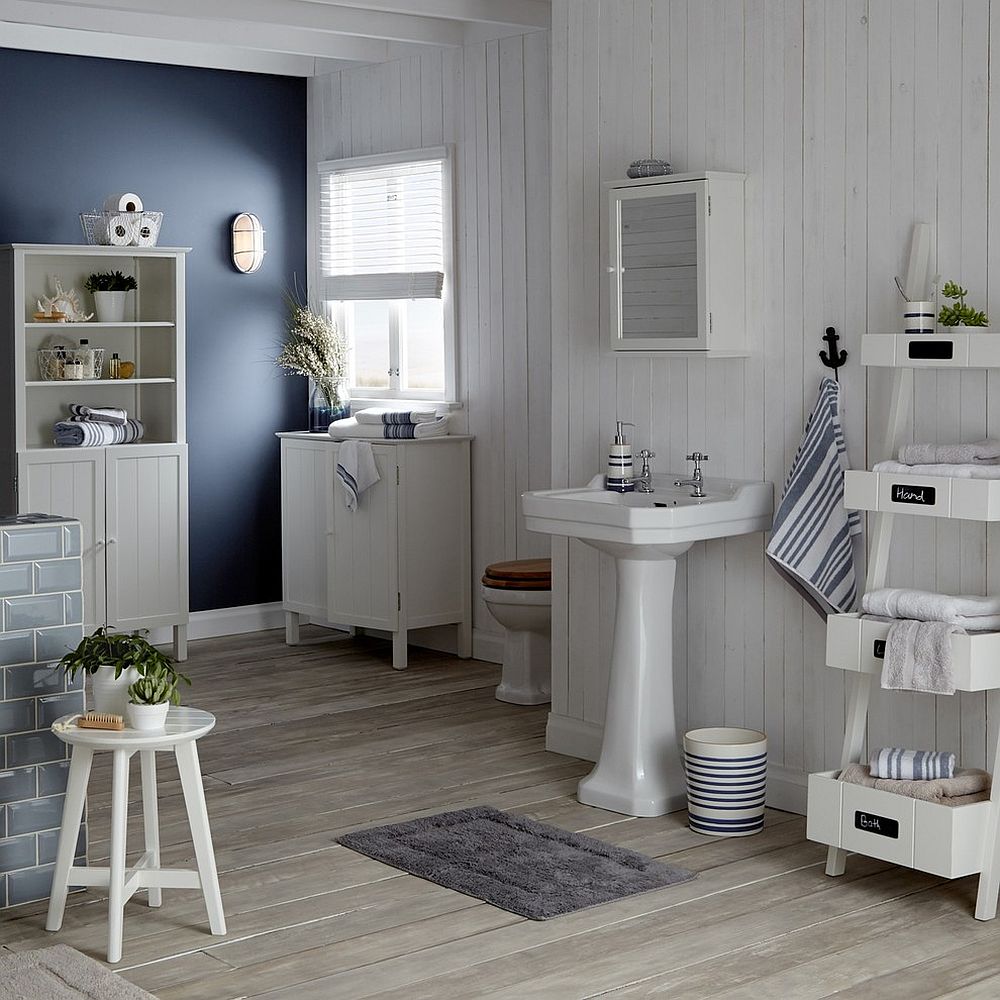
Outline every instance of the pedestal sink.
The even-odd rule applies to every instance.
[[[706,478],[704,498],[691,497],[691,488],[672,485],[681,475],[654,475],[652,493],[617,493],[604,490],[603,476],[596,476],[586,487],[525,493],[522,498],[526,527],[537,532],[573,537],[615,557],[617,580],[617,601],[602,749],[595,768],[577,787],[580,802],[632,816],[659,816],[686,805],[685,781],[679,749],[673,697],[672,614],[676,559],[696,541],[767,530],[771,525],[773,490],[771,483]]]

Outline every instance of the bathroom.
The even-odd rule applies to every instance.
[[[164,39],[166,6],[143,26],[155,62],[130,62],[107,19],[89,49],[71,22],[0,20],[0,101],[22,137],[55,128],[82,160],[77,168],[27,139],[4,152],[3,242],[79,243],[77,215],[112,190],[138,189],[165,211],[170,245],[195,246],[188,263],[188,423],[191,537],[191,704],[204,704],[231,726],[242,711],[262,727],[273,702],[330,752],[324,765],[360,767],[360,746],[379,757],[370,785],[419,788],[398,813],[438,812],[466,799],[439,789],[480,780],[483,801],[622,843],[699,869],[702,900],[674,907],[665,889],[661,917],[611,904],[591,910],[594,951],[552,921],[519,931],[478,910],[450,911],[435,897],[405,903],[414,946],[399,942],[376,881],[344,898],[379,917],[307,942],[314,952],[296,966],[274,945],[257,964],[288,962],[288,979],[262,979],[261,993],[343,974],[312,995],[436,995],[477,996],[471,965],[490,962],[497,994],[529,995],[526,949],[539,946],[538,996],[643,995],[642,979],[674,996],[735,993],[740,956],[753,963],[752,986],[795,997],[794,970],[766,952],[783,935],[803,935],[802,963],[826,986],[871,995],[909,962],[927,961],[925,996],[943,995],[968,930],[982,976],[997,975],[994,930],[973,920],[975,879],[940,883],[909,869],[852,857],[843,885],[823,875],[826,851],[805,838],[808,775],[840,765],[847,714],[847,676],[826,666],[827,623],[769,565],[764,532],[697,542],[676,563],[672,644],[676,730],[733,726],[767,733],[767,821],[761,836],[715,842],[690,833],[680,813],[641,820],[587,812],[574,791],[600,752],[616,606],[615,562],[582,542],[528,531],[520,500],[525,492],[582,486],[603,471],[618,419],[634,449],[654,452],[653,473],[688,477],[694,450],[709,455],[705,476],[771,482],[777,504],[823,377],[824,330],[833,326],[848,357],[839,374],[842,426],[853,469],[882,459],[892,373],[862,364],[861,335],[894,330],[901,301],[892,277],[904,273],[915,222],[931,226],[930,274],[960,281],[987,313],[997,312],[996,232],[989,195],[998,140],[988,73],[997,27],[988,0],[741,0],[525,0],[498,14],[493,3],[311,4],[369,13],[366,33],[424,8],[419,52],[360,35],[353,67],[343,37],[288,54],[305,13],[289,8],[287,34],[255,64],[247,55],[261,28],[184,57],[185,38]],[[451,144],[454,151],[456,429],[471,436],[471,661],[446,658],[456,642],[448,627],[411,639],[409,670],[392,673],[384,638],[359,639],[358,653],[311,627],[300,649],[283,643],[278,432],[304,428],[306,387],[273,369],[285,284],[309,271],[313,233],[309,211],[317,162]],[[629,356],[608,351],[608,231],[605,182],[622,180],[630,161],[665,158],[677,173],[711,170],[744,174],[746,357]],[[237,848],[238,800],[226,801],[222,782],[261,782],[231,743],[212,761],[219,728],[202,747],[225,903],[242,865],[287,865],[302,892],[275,895],[293,915],[263,914],[245,935],[328,919],[333,909],[303,902],[309,880],[335,879],[312,858],[323,830],[296,813],[285,833],[256,806],[247,823],[289,847],[270,856],[255,833]],[[551,705],[520,708],[494,701],[505,634],[478,595],[483,570],[500,561],[551,558]],[[979,692],[943,697],[885,692],[873,687],[866,745],[954,749],[965,767],[992,767],[996,695]],[[897,517],[888,579],[942,593],[995,594],[994,529],[969,520]],[[255,968],[248,942],[216,954],[193,906],[175,946],[168,931],[121,963],[153,994],[225,996],[223,969]],[[981,370],[915,372],[913,441],[974,441],[1000,433],[990,400],[995,376]],[[351,695],[346,676],[381,686],[338,744],[277,680],[284,663],[324,706]],[[148,143],[119,152],[97,135],[78,96],[140,95]],[[864,941],[866,920],[918,919],[924,902],[952,934],[931,948],[902,931],[898,959]],[[235,275],[226,257],[227,221],[239,210],[261,215],[268,253],[258,274]],[[801,896],[845,935],[846,960],[792,908]],[[290,755],[309,778],[287,777],[292,811],[310,811],[316,762]],[[453,774],[432,754],[437,784],[424,786],[413,761],[427,744],[451,749]],[[393,697],[427,681],[409,744]],[[444,740],[427,723],[435,697],[458,707]],[[65,941],[100,959],[104,925],[95,918],[88,939]],[[206,185],[193,191],[172,146],[180,145]],[[521,767],[537,770],[537,799],[515,792]],[[330,943],[355,956],[336,969],[317,953]],[[601,979],[596,957],[621,948],[627,956]],[[746,882],[744,907],[728,911],[726,894]],[[493,8],[492,34],[474,20],[474,8]],[[758,929],[737,916],[771,907]],[[650,936],[627,945],[631,916]],[[691,953],[690,966],[659,957],[662,951]],[[384,755],[369,735],[382,726],[388,735]],[[268,810],[285,800],[261,783]],[[231,992],[253,995],[244,970]],[[688,930],[679,912],[699,906]],[[365,960],[374,979],[360,991]]]

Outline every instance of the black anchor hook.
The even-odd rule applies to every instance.
[[[828,345],[830,351],[820,350],[819,355],[824,366],[834,369],[835,377],[839,383],[839,368],[845,364],[849,353],[845,350],[838,350],[837,344],[840,338],[832,326],[827,328],[823,339]]]

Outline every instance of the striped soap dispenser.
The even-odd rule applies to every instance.
[[[608,465],[606,480],[606,490],[623,493],[635,491],[633,467],[632,445],[625,440],[624,426],[636,426],[632,423],[617,420],[614,439],[609,448]]]

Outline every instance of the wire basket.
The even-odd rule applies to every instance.
[[[40,379],[46,381],[70,380],[66,372],[67,362],[80,362],[82,366],[82,380],[92,380],[102,378],[105,350],[101,348],[89,348],[38,349],[37,354],[37,364]]]
[[[80,213],[81,224],[87,243],[91,245],[103,245],[152,247],[156,246],[164,213],[151,211],[133,212],[103,212]]]

